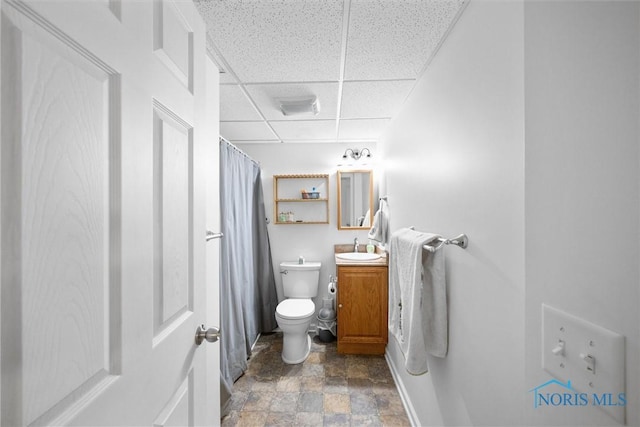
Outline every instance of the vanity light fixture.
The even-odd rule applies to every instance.
[[[362,150],[358,149],[354,149],[348,148],[344,153],[342,157],[342,159],[346,159],[349,157],[357,161],[358,160],[363,156],[367,158],[371,158],[373,156],[368,148],[363,148]]]

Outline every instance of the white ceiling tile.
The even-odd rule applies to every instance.
[[[352,0],[350,18],[349,34],[346,57],[345,80],[371,80],[416,78],[447,32],[452,21],[463,4],[464,0],[432,0],[422,1],[416,0],[400,1],[378,0]]]
[[[269,121],[270,124],[278,135],[283,141],[310,140],[335,140],[336,132],[336,120],[298,120],[296,121]]]
[[[343,0],[305,1],[283,0],[257,0],[242,2],[235,0],[218,0],[214,1],[195,1],[207,24],[208,34],[220,53],[242,82],[305,81],[334,81],[339,78],[341,49]]]
[[[341,112],[341,118],[391,118],[399,109],[415,84],[415,80],[399,80],[394,81],[377,81],[345,82],[343,85]]]
[[[360,119],[356,120],[340,120],[338,139],[342,141],[347,140],[377,140],[381,135],[384,130],[389,123],[389,119]]]
[[[299,83],[297,84],[280,84],[258,85],[249,85],[245,86],[248,92],[264,116],[269,120],[302,120],[311,118],[316,119],[335,119],[337,113],[338,83]],[[314,117],[310,112],[308,116],[303,115],[285,116],[280,110],[277,99],[297,97],[304,97],[307,96],[317,96],[320,107],[320,112]]]
[[[220,122],[220,134],[226,139],[230,141],[252,141],[256,140],[267,141],[278,141],[277,137],[265,122]]]
[[[239,85],[220,85],[220,121],[236,121],[240,120],[249,121],[259,121],[263,119],[251,103]]]
[[[210,57],[226,73],[220,74],[221,94],[222,135],[233,141],[336,141],[336,116],[340,105],[340,139],[346,141],[378,139],[389,120],[350,120],[394,117],[414,83],[404,81],[416,79],[434,53],[467,0],[352,0],[346,3],[342,0],[193,0],[204,18],[207,28],[207,43]],[[294,97],[308,94],[317,95],[322,111],[316,116],[283,116],[274,100],[280,97]],[[260,121],[264,116],[270,123]],[[348,22],[348,29],[342,28]]]

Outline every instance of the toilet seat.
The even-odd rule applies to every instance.
[[[312,316],[315,311],[315,305],[311,299],[293,298],[291,299],[287,299],[279,303],[276,309],[276,314],[282,318],[290,320],[301,319]]]

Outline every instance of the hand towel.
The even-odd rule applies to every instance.
[[[389,238],[389,208],[385,199],[380,199],[379,208],[374,215],[373,224],[368,234],[369,239],[379,242],[383,246],[387,245]]]
[[[422,286],[422,297],[423,331],[427,350],[431,355],[442,358],[446,356],[448,349],[448,317],[445,272],[445,246],[443,246],[434,252],[424,250],[422,268],[423,273]]]
[[[442,249],[432,253],[423,249],[423,245],[436,240],[439,236],[435,234],[418,232],[411,229],[403,228],[392,234],[389,249],[390,254],[389,293],[389,330],[398,342],[405,357],[405,367],[410,374],[419,375],[428,372],[427,353],[443,358],[447,351],[447,323],[446,286],[444,272],[444,253]]]

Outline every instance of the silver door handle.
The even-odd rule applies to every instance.
[[[197,328],[195,337],[195,341],[196,345],[199,345],[205,340],[211,343],[218,341],[218,339],[221,337],[219,328],[214,327],[207,329],[205,329],[204,323]]]

